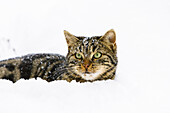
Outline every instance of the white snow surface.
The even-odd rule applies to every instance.
[[[115,80],[99,81],[92,83],[77,83],[74,81],[70,83],[63,81],[56,81],[49,83],[40,79],[20,80],[14,84],[12,82],[5,80],[0,80],[0,113],[170,113],[170,30],[170,0],[59,0],[0,0],[0,60],[24,55],[32,53],[57,53],[63,55],[67,55],[67,45],[64,37],[63,30],[67,30],[71,33],[78,36],[89,36],[102,35],[109,30],[113,28],[116,32],[117,36],[118,56],[119,63],[118,64],[117,75]],[[3,41],[9,39],[11,43],[5,43],[9,41]],[[16,49],[15,53],[12,48]]]

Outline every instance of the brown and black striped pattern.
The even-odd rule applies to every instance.
[[[77,37],[73,35],[66,31],[64,31],[64,32],[68,46],[68,53],[66,57],[56,54],[33,54],[6,60],[0,62],[0,79],[6,79],[15,82],[21,78],[26,79],[35,78],[39,77],[49,82],[51,81],[58,80],[66,80],[69,82],[73,80],[75,80],[78,82],[88,82],[86,81],[92,82],[97,80],[101,80],[114,79],[116,71],[117,63],[118,62],[117,57],[116,35],[114,31],[115,30],[110,29],[106,34],[102,36],[88,37]],[[77,59],[77,55],[79,56]]]
[[[75,74],[73,74],[74,77],[72,78],[76,78],[77,81],[84,82],[88,81],[92,82],[97,80],[101,80],[114,79],[115,77],[116,70],[118,61],[117,58],[117,53],[116,36],[115,31],[111,29],[102,36],[86,37],[78,37],[73,35],[66,31],[65,32],[65,36],[67,41],[68,47],[68,53],[66,57],[67,63],[68,63],[68,67],[71,67],[71,72]],[[98,54],[102,55],[98,58],[95,58],[95,54]],[[76,58],[76,56],[77,54],[81,56],[81,58]]]
[[[22,78],[25,79],[35,78],[39,77],[45,80],[50,81],[61,79],[62,79],[61,76],[62,75],[67,71],[65,67],[65,57],[57,54],[33,54],[31,55],[27,55],[19,58],[19,57],[17,58],[5,60],[0,62],[0,78],[5,79],[12,80],[10,81],[15,82],[18,80]]]

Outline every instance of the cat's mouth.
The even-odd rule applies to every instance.
[[[90,74],[90,72],[86,71],[85,70],[84,74]]]
[[[81,76],[83,79],[92,81],[97,79],[97,77],[98,79],[101,73],[100,71],[93,73],[86,71],[85,72],[81,74]]]

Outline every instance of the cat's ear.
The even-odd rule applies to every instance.
[[[79,39],[67,31],[65,30],[64,29],[64,33],[68,46],[68,47],[77,42],[78,40]]]
[[[104,42],[108,45],[114,45],[116,42],[116,34],[114,30],[112,29],[108,31],[98,40],[100,40]]]

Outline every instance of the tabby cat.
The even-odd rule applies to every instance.
[[[32,54],[21,57],[18,57],[1,61],[0,64],[0,79],[6,79],[12,81],[13,83],[22,78],[26,79],[35,78],[39,77],[49,82],[51,81],[58,80],[65,80],[69,82],[73,81],[71,80],[75,80],[78,82],[88,82],[86,81],[92,82],[97,80],[101,80],[114,79],[116,71],[117,63],[118,63],[117,56],[116,35],[113,29],[112,29],[108,31],[102,36],[85,37],[81,37],[75,36],[66,31],[64,31],[64,32],[68,46],[68,53],[66,57],[56,54]]]

